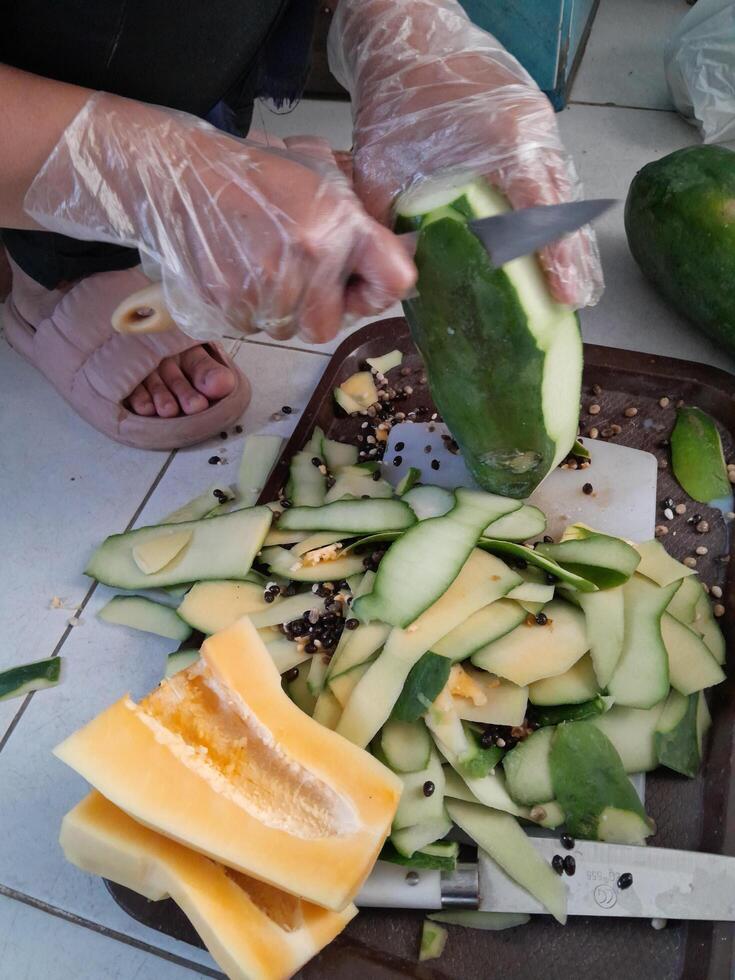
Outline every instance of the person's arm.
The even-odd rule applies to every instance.
[[[369,217],[337,167],[303,153],[270,149],[223,133],[191,115],[103,93],[93,93],[8,69],[0,89],[4,143],[14,145],[0,161],[3,185],[0,223],[25,228],[38,227],[84,240],[133,246],[160,275],[169,312],[181,328],[195,338],[219,337],[233,330],[249,333],[261,329],[280,339],[300,331],[310,341],[323,342],[335,336],[347,317],[379,314],[404,295],[415,281],[415,269],[396,237]]]
[[[0,64],[0,133],[4,134],[0,142],[0,227],[24,229],[34,229],[39,227],[23,209],[23,200],[34,178],[69,124],[91,96],[90,90],[28,73],[12,67]]]
[[[331,70],[352,95],[354,126],[354,176],[356,190],[371,214],[386,221],[397,194],[421,178],[452,170],[482,175],[504,192],[514,207],[557,203],[577,197],[582,191],[559,135],[552,106],[529,75],[495,38],[471,23],[457,0],[339,0],[329,37],[329,58]],[[602,290],[602,276],[593,233],[587,228],[546,249],[540,255],[556,298],[579,307],[596,302]]]

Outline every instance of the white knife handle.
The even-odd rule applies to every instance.
[[[415,909],[477,908],[479,899],[477,864],[459,864],[455,872],[445,873],[434,870],[415,869],[388,862],[378,861],[355,901],[359,907],[397,908]]]
[[[359,907],[407,908],[416,909],[441,909],[441,873],[436,870],[415,870],[394,863],[378,861],[355,901]]]
[[[175,323],[168,312],[160,283],[151,283],[150,285],[128,296],[116,307],[111,316],[111,324],[116,331],[125,334],[137,334],[163,332],[176,327]]]

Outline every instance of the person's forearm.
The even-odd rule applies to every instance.
[[[87,89],[45,78],[0,64],[0,194],[0,227],[34,229],[40,227],[24,212],[23,201],[28,188],[57,143],[64,130],[84,105],[92,93]]]

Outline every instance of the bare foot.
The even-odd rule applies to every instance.
[[[235,376],[232,370],[213,358],[202,345],[191,348],[178,356],[164,359],[130,395],[128,401],[131,410],[140,416],[170,418],[180,414],[193,415],[203,411],[212,403],[230,394],[235,386]]]

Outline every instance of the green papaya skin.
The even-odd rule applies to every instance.
[[[683,716],[673,728],[665,732],[657,731],[654,736],[657,755],[660,764],[689,778],[694,778],[699,770],[702,761],[700,737],[698,731],[697,719],[700,691],[687,696],[687,705]]]
[[[395,721],[415,722],[426,713],[427,705],[432,703],[446,684],[451,668],[451,661],[428,650],[412,668],[408,675],[401,693],[393,709],[391,716]]]
[[[466,465],[481,489],[513,498],[525,498],[569,452],[577,435],[583,352],[578,316],[568,307],[555,301],[535,255],[525,255],[497,267],[468,222],[510,213],[511,206],[502,193],[480,178],[466,182],[446,173],[406,189],[396,204],[396,232],[418,232],[415,259],[418,272],[417,295],[404,301],[404,311],[414,341],[423,357],[435,404],[459,446]]]
[[[645,275],[672,306],[730,352],[735,352],[735,153],[721,146],[705,145],[678,150],[642,168],[632,181],[625,207],[625,227],[631,253]]]
[[[459,761],[459,767],[464,775],[470,778],[482,779],[493,771],[504,755],[503,749],[496,745],[492,745],[486,748],[482,746],[479,733],[468,723],[464,721],[463,726],[465,732],[473,747],[473,752],[468,759]]]
[[[529,496],[551,465],[557,447],[547,434],[539,402],[524,398],[523,392],[541,390],[544,358],[531,333],[523,328],[526,318],[515,291],[502,271],[493,267],[483,245],[464,223],[443,217],[421,230],[415,260],[419,272],[418,297],[404,302],[404,310],[414,340],[426,364],[434,403],[462,448],[466,464],[481,487],[516,498]]]
[[[618,753],[604,734],[587,721],[564,722],[558,726],[552,739],[549,763],[555,798],[564,811],[567,830],[574,837],[593,840],[604,839],[600,822],[606,811],[611,809],[638,817],[643,829],[649,821],[636,792],[626,774]]]
[[[385,843],[378,859],[411,868],[424,870],[455,871],[457,864],[457,854],[444,856],[428,854],[418,850],[409,858],[397,851],[389,839]]]
[[[544,727],[557,725],[565,721],[583,721],[605,713],[607,705],[604,699],[599,695],[593,699],[578,704],[558,705],[541,707],[529,706],[529,718],[539,727]]]
[[[682,488],[695,500],[705,503],[729,497],[732,489],[729,480],[720,436],[714,419],[696,407],[682,407],[677,410],[677,420],[670,439],[673,474]]]

